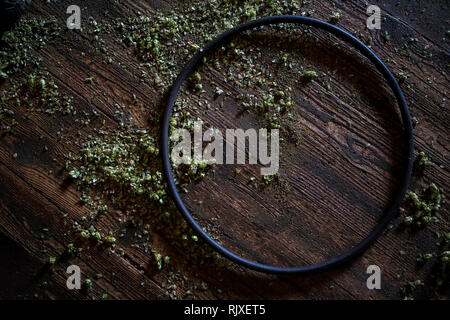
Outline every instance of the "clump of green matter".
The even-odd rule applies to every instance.
[[[335,12],[333,12],[328,18],[328,22],[335,24],[338,23],[341,17],[341,13],[337,11]]]
[[[1,106],[7,106],[9,103],[27,107],[26,112],[34,112],[32,111],[43,112],[48,114],[52,114],[59,112],[65,115],[75,113],[72,104],[72,97],[65,95],[61,95],[59,89],[54,80],[49,77],[48,74],[35,72],[21,79],[14,81],[11,85],[8,90],[4,90],[1,99]]]
[[[306,79],[310,80],[316,78],[318,77],[316,76],[318,76],[316,71],[311,70],[307,70],[303,72],[303,77]]]
[[[140,80],[154,86],[162,94],[169,88],[188,59],[208,41],[224,31],[251,19],[270,15],[287,14],[302,14],[300,6],[303,3],[296,1],[272,1],[257,0],[244,4],[234,1],[210,1],[206,4],[200,0],[187,4],[180,4],[170,12],[159,12],[148,15],[142,14],[138,16],[121,19],[97,21],[91,19],[88,32],[92,37],[93,42],[97,44],[101,43],[108,60],[111,63],[114,50],[106,47],[102,36],[111,37],[116,43],[133,50],[140,62]],[[204,65],[198,69],[214,69],[225,76],[224,81],[232,86],[250,94],[239,97],[232,97],[249,111],[256,111],[265,118],[266,127],[280,128],[282,137],[295,137],[294,114],[290,111],[285,112],[293,103],[291,86],[280,81],[275,82],[273,73],[263,66],[267,63],[261,60],[261,47],[277,47],[288,40],[294,42],[299,39],[285,26],[279,26],[262,37],[264,44],[255,46],[255,42],[248,34],[244,34],[215,51],[211,56],[204,59]],[[196,72],[193,77],[192,86],[194,90],[186,92],[187,98],[178,97],[177,105],[181,99],[190,100],[190,105],[195,104],[206,113],[212,106],[206,94],[205,82],[212,80],[200,76],[200,72]],[[290,79],[301,78],[309,80],[318,76],[315,71],[307,71],[303,74],[304,68],[298,64],[298,59],[291,59],[291,55],[276,49],[277,55],[273,62],[289,70],[293,75]],[[195,116],[191,109],[189,115],[183,114],[184,110],[177,115],[183,118],[179,123]],[[220,97],[225,90],[216,86],[215,95]],[[269,112],[263,113],[260,105],[269,106]],[[279,34],[281,30],[288,30],[282,38]],[[221,103],[232,94],[227,92]]]
[[[54,82],[50,80],[41,72],[37,75],[42,59],[36,55],[47,43],[54,39],[59,35],[61,28],[57,20],[53,18],[49,19],[45,19],[34,17],[24,17],[17,24],[14,29],[4,32],[0,41],[0,81],[8,81],[9,83],[1,93],[0,108],[0,131],[8,132],[17,122],[13,117],[12,105],[20,106],[25,105],[29,107],[46,111],[48,113],[52,113],[57,110],[71,110],[70,97],[61,97]],[[13,79],[13,75],[19,75]]]
[[[148,16],[142,15],[125,19],[119,19],[112,22],[104,21],[92,23],[93,28],[91,32],[97,37],[99,32],[103,31],[114,35],[115,41],[123,46],[132,48],[142,62],[142,77],[151,84],[148,70],[155,75],[151,79],[155,87],[166,91],[178,74],[182,65],[209,40],[226,30],[243,22],[260,17],[279,14],[299,14],[300,6],[299,1],[270,1],[256,0],[249,3],[242,4],[234,1],[210,1],[206,4],[202,2],[195,2],[188,5],[183,4],[168,13],[159,12]],[[273,77],[257,63],[248,41],[242,39],[224,46],[223,51],[217,51],[221,58],[217,59],[217,54],[203,61],[226,76],[226,81],[238,89],[254,88],[256,84],[269,86],[268,91],[278,92],[283,90],[285,97],[279,102],[289,105],[292,101],[290,90],[277,83],[266,81]],[[198,72],[193,77],[196,96],[204,93],[204,86],[202,78]],[[274,119],[268,119],[268,124],[273,123],[278,127],[282,121],[278,118]],[[281,61],[294,67],[285,56]],[[198,103],[208,105],[206,100]],[[218,88],[218,92],[223,92],[222,88]]]
[[[425,153],[426,152],[420,151],[415,161],[415,164],[416,168],[422,171],[426,168],[430,167],[432,164],[432,163],[429,158]]]
[[[428,187],[423,196],[419,196],[419,195],[411,191],[408,192],[408,196],[410,201],[410,212],[404,219],[405,224],[414,226],[419,228],[424,226],[430,222],[437,220],[436,215],[440,208],[442,196],[440,191],[438,187],[433,183]]]
[[[407,285],[401,288],[401,291],[404,296],[403,300],[414,300],[413,294],[415,290],[416,290],[420,287],[423,287],[424,285],[423,281],[419,279],[416,280],[407,282]]]
[[[166,238],[173,241],[174,246],[181,246],[184,252],[203,263],[217,256],[205,243],[193,240],[195,236],[194,232],[187,224],[179,213],[168,195],[167,186],[161,172],[159,150],[156,140],[148,130],[127,128],[116,134],[112,135],[107,132],[100,132],[101,136],[86,142],[83,146],[80,156],[71,158],[80,165],[68,169],[69,176],[77,183],[80,190],[84,193],[94,192],[111,201],[116,208],[120,208],[130,220],[143,224],[148,222]],[[102,236],[93,225],[87,228],[77,224],[76,229],[82,239],[111,244],[117,242],[111,238]],[[188,184],[191,179],[197,179],[198,171],[191,168],[181,167],[173,170],[177,181],[183,181]],[[161,260],[157,259],[159,265],[163,266]]]
[[[13,30],[5,32],[1,38],[0,63],[0,74],[2,78],[7,78],[20,70],[27,69],[40,64],[38,59],[32,53],[37,50],[42,49],[47,43],[53,39],[60,33],[61,27],[56,19],[43,19],[34,17],[32,18],[22,18]]]

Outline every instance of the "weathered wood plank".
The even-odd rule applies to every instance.
[[[1,273],[17,271],[8,281],[0,296],[11,298],[63,298],[101,298],[104,293],[115,299],[161,299],[172,282],[177,284],[176,293],[179,298],[284,298],[289,299],[358,298],[379,299],[400,297],[399,288],[407,281],[422,277],[427,269],[416,269],[415,258],[418,254],[435,250],[436,232],[448,231],[448,202],[444,201],[439,224],[432,224],[420,233],[390,230],[365,254],[350,264],[329,272],[312,276],[287,278],[262,275],[235,266],[217,267],[213,265],[193,266],[180,248],[170,246],[167,235],[151,229],[148,240],[139,240],[140,229],[131,227],[125,222],[126,218],[115,212],[100,218],[96,225],[103,233],[127,234],[118,240],[117,246],[123,249],[124,255],[88,247],[80,258],[64,256],[65,246],[76,238],[71,225],[89,214],[90,209],[79,202],[80,194],[66,180],[62,170],[68,153],[77,154],[79,136],[95,135],[94,127],[117,131],[118,123],[130,116],[140,126],[148,125],[149,109],[158,114],[164,103],[161,89],[140,80],[139,60],[127,49],[115,44],[113,38],[104,38],[124,68],[116,63],[108,64],[86,34],[64,31],[62,37],[42,50],[43,64],[63,92],[73,96],[79,120],[95,110],[100,116],[87,125],[82,125],[71,118],[34,113],[28,117],[23,107],[13,108],[19,124],[0,140],[0,243],[7,251],[6,260],[18,259],[24,263],[1,262]],[[291,190],[284,193],[272,186],[256,189],[248,179],[259,174],[255,167],[246,167],[236,176],[233,166],[218,167],[201,183],[192,185],[185,197],[189,207],[205,220],[215,217],[221,242],[245,255],[258,260],[289,265],[318,262],[350,247],[362,239],[375,225],[398,182],[396,175],[402,153],[400,125],[392,98],[376,74],[344,46],[332,46],[327,36],[318,33],[319,43],[300,43],[296,48],[308,66],[325,73],[314,83],[295,85],[294,96],[297,120],[301,123],[301,144],[283,149],[281,173]],[[326,20],[333,10],[342,10],[342,18],[338,24],[367,42],[370,35],[374,52],[382,58],[395,74],[405,72],[409,77],[402,85],[412,113],[420,122],[415,128],[416,150],[425,151],[435,162],[422,178],[416,178],[411,185],[412,190],[433,181],[447,192],[449,183],[448,159],[449,125],[446,101],[448,97],[448,45],[440,40],[448,29],[428,28],[396,7],[382,1],[377,2],[384,10],[383,31],[388,29],[391,39],[387,42],[380,33],[365,29],[365,5],[358,1],[333,1],[335,7],[330,7],[328,0],[305,4],[305,11],[315,9],[313,16]],[[131,13],[170,9],[174,4],[161,1],[110,1],[88,3],[83,9],[99,21],[108,10],[109,17],[124,17]],[[218,128],[254,126],[260,124],[253,114],[240,115],[241,107],[232,100],[226,102],[222,111],[198,112],[207,123]],[[94,280],[94,288],[88,292],[67,290],[65,268],[71,264],[80,265],[84,276]],[[212,104],[217,104],[212,95],[215,86],[226,87],[221,70],[209,69],[201,73]],[[383,289],[375,291],[367,290],[365,269],[369,264],[378,264],[383,271]],[[48,4],[36,1],[32,13],[54,15],[65,21],[67,1]],[[171,265],[161,271],[155,271],[153,257],[144,244],[154,247],[171,257]],[[279,48],[267,47],[262,50],[266,63]],[[133,93],[146,105],[146,109],[133,106]],[[187,288],[202,287],[202,283],[209,284],[204,290],[193,290],[194,296],[186,295]],[[117,104],[129,106],[123,116],[116,114]],[[332,90],[328,91],[318,80],[329,79]],[[426,9],[440,15],[442,4]],[[55,266],[47,264],[50,256],[58,257]],[[186,287],[179,287],[183,276],[187,276]],[[94,77],[94,84],[85,83],[88,77]],[[409,43],[409,37],[419,38],[417,42]],[[410,8],[418,14],[422,7]],[[238,94],[239,88],[227,88]],[[255,40],[255,46],[264,44]]]

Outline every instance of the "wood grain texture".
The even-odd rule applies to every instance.
[[[277,277],[253,272],[232,264],[225,267],[192,265],[183,251],[172,246],[164,234],[151,230],[148,242],[171,257],[171,266],[160,271],[153,270],[152,255],[136,244],[140,230],[113,214],[102,217],[97,225],[103,232],[123,230],[125,236],[118,240],[124,256],[93,248],[86,250],[81,258],[66,257],[65,245],[73,240],[72,224],[88,214],[90,209],[80,203],[80,193],[66,180],[63,170],[66,154],[80,152],[76,137],[79,130],[83,136],[95,135],[94,128],[115,128],[123,117],[117,114],[116,104],[129,106],[125,114],[144,127],[148,122],[149,112],[131,104],[134,94],[157,114],[165,105],[159,89],[139,80],[139,59],[105,37],[125,69],[116,63],[108,64],[84,34],[67,31],[41,51],[43,64],[63,92],[73,96],[79,118],[95,109],[99,115],[87,126],[68,117],[35,113],[28,117],[25,108],[14,106],[14,112],[18,122],[13,131],[0,138],[0,246],[3,257],[0,263],[0,298],[100,299],[105,292],[112,299],[166,299],[167,286],[184,282],[186,286],[175,289],[179,298],[214,299],[397,299],[401,297],[400,289],[407,281],[426,278],[429,267],[417,268],[415,258],[421,253],[436,252],[436,233],[449,232],[448,201],[444,199],[438,222],[416,233],[400,229],[400,217],[365,254],[350,263],[324,273],[305,276]],[[241,174],[235,174],[235,166],[218,166],[200,183],[192,184],[184,198],[188,206],[202,223],[214,219],[215,233],[226,247],[256,261],[289,266],[316,263],[347,250],[363,239],[377,223],[398,184],[399,162],[403,153],[401,124],[393,97],[381,78],[371,66],[343,43],[321,32],[313,32],[317,42],[305,40],[293,45],[266,47],[261,41],[265,32],[251,36],[250,42],[263,51],[262,62],[267,62],[282,49],[302,56],[302,63],[322,73],[318,80],[307,84],[294,82],[287,76],[276,81],[293,84],[295,115],[299,123],[299,144],[287,142],[281,146],[281,177],[287,192],[275,183],[256,188],[249,178],[259,176],[256,166],[244,166]],[[448,91],[449,41],[442,39],[450,28],[448,18],[444,16],[445,1],[413,7],[405,0],[394,6],[390,1],[372,1],[383,9],[382,31],[370,31],[365,27],[366,7],[362,1],[318,1],[305,5],[305,11],[314,9],[314,17],[326,20],[332,11],[340,10],[343,15],[338,25],[366,42],[372,37],[371,48],[395,74],[403,71],[410,77],[401,85],[412,114],[421,121],[415,128],[415,148],[430,156],[434,163],[421,177],[415,176],[410,187],[414,191],[433,182],[447,193],[449,185],[449,140]],[[129,12],[169,10],[173,4],[163,1],[89,1],[82,10],[99,19],[108,12],[109,17],[125,17]],[[238,103],[228,98],[220,111],[198,112],[205,124],[217,128],[248,128],[261,125],[259,118],[252,113],[243,113]],[[219,103],[213,95],[216,85],[239,95],[240,91],[224,82],[221,71],[203,67],[201,71],[206,91],[213,105]],[[65,269],[71,264],[79,265],[85,278],[95,279],[93,289],[88,291],[67,290]],[[55,16],[65,22],[68,0],[49,4],[36,0],[30,10],[34,14]],[[373,264],[380,266],[382,273],[382,290],[368,290],[366,268]],[[327,90],[320,80],[329,80],[332,91]],[[49,256],[58,257],[54,266],[48,264]],[[95,77],[95,84],[86,84],[84,78]],[[382,38],[385,30],[392,36],[388,42]],[[185,295],[186,287],[193,287],[193,295]],[[418,38],[418,42],[408,43],[410,37]],[[426,298],[428,291],[424,290],[419,295]],[[289,72],[279,68],[277,75]]]

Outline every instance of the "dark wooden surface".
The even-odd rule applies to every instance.
[[[152,255],[133,245],[140,230],[131,226],[125,227],[127,236],[118,240],[118,245],[125,250],[124,256],[93,249],[74,259],[64,256],[65,247],[74,237],[68,233],[73,223],[90,211],[79,203],[80,194],[73,185],[65,183],[62,170],[67,152],[78,153],[79,147],[60,138],[58,132],[63,127],[67,137],[81,130],[86,137],[105,120],[105,127],[117,127],[114,104],[129,104],[134,93],[148,105],[160,111],[164,102],[159,90],[137,80],[139,60],[128,51],[117,48],[118,58],[127,68],[105,63],[102,55],[84,36],[76,37],[69,31],[63,31],[61,36],[39,52],[45,66],[63,91],[74,97],[74,104],[79,113],[95,108],[100,114],[99,118],[88,126],[80,126],[69,119],[37,113],[26,119],[24,107],[13,106],[18,123],[12,133],[2,136],[0,143],[0,253],[0,298],[100,299],[105,292],[110,299],[165,299],[168,284],[177,283],[177,298],[359,299],[398,299],[402,297],[400,289],[408,281],[427,278],[430,267],[418,268],[415,260],[418,254],[438,251],[436,233],[449,232],[448,203],[444,198],[438,222],[418,232],[411,232],[400,227],[401,218],[363,255],[349,264],[320,274],[290,277],[269,276],[243,269],[232,264],[224,267],[192,264],[182,250],[173,247],[163,234],[151,230],[150,245],[171,256],[171,266],[160,271],[152,270]],[[191,185],[184,199],[193,212],[204,220],[215,218],[216,233],[224,245],[249,258],[262,262],[287,266],[316,263],[349,249],[364,238],[376,224],[398,183],[399,160],[402,154],[402,131],[394,100],[377,73],[362,59],[343,44],[317,31],[318,43],[303,41],[292,45],[263,47],[257,36],[250,41],[262,50],[264,59],[268,60],[280,50],[299,54],[304,65],[321,73],[318,80],[307,84],[294,84],[293,94],[296,118],[301,125],[298,129],[298,144],[287,142],[281,146],[281,183],[256,188],[249,178],[258,176],[257,168],[247,166],[236,176],[234,166],[219,166],[200,183]],[[343,16],[337,24],[368,43],[372,37],[371,47],[395,75],[402,71],[409,76],[402,86],[412,114],[420,120],[415,128],[416,150],[425,151],[433,161],[433,165],[412,181],[410,188],[415,191],[433,182],[446,192],[449,185],[448,156],[449,144],[448,89],[449,46],[446,32],[449,27],[447,1],[413,5],[408,1],[372,1],[383,8],[382,30],[374,32],[365,28],[366,6],[360,1],[321,1],[305,5],[305,11],[314,9],[313,17],[326,20],[332,11],[340,10]],[[82,10],[100,19],[106,10],[113,16],[126,16],[129,11],[167,10],[172,4],[158,1],[102,2],[91,1]],[[206,124],[219,128],[258,126],[258,118],[252,114],[241,114],[237,103],[225,102],[223,110],[199,114]],[[67,290],[65,269],[71,264],[79,265],[85,278],[95,279],[92,291]],[[67,1],[48,4],[37,0],[30,10],[34,15],[50,14],[65,22]],[[202,69],[202,80],[213,104],[214,87],[228,87],[217,70]],[[374,263],[382,269],[382,290],[368,290],[366,268]],[[125,226],[113,213],[103,217],[98,224],[104,230],[116,232]],[[147,111],[130,107],[129,112],[137,124],[146,125]],[[432,289],[427,287],[416,293],[418,299],[430,296]],[[87,86],[83,79],[95,75],[95,84]],[[292,78],[282,76],[277,81],[292,85]],[[326,90],[320,80],[329,80],[332,91]],[[48,265],[49,256],[58,257],[55,266]],[[192,287],[193,295],[186,295],[186,287]],[[238,88],[227,88],[236,95],[240,93]],[[387,31],[391,38],[387,41],[382,35]],[[409,44],[410,37],[418,38],[417,42]],[[185,289],[181,285],[184,276],[187,280]],[[48,152],[41,152],[48,145]]]

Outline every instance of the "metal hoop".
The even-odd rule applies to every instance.
[[[209,42],[192,57],[177,77],[170,93],[164,114],[162,128],[162,152],[163,168],[170,192],[177,207],[194,230],[208,243],[221,254],[236,263],[251,269],[262,272],[276,274],[297,274],[313,272],[326,269],[348,261],[363,252],[377,239],[396,215],[406,192],[411,178],[414,154],[414,142],[412,125],[409,111],[403,93],[393,75],[380,59],[363,43],[349,33],[331,24],[313,18],[289,15],[272,16],[250,21],[235,27],[221,34]],[[170,163],[169,148],[169,125],[173,107],[182,84],[193,72],[203,57],[210,53],[232,37],[244,31],[266,25],[279,24],[282,23],[290,23],[310,26],[319,28],[331,33],[351,45],[371,61],[382,74],[388,83],[396,98],[400,109],[405,135],[405,141],[408,151],[404,158],[403,172],[401,174],[401,186],[395,194],[392,203],[385,211],[382,219],[366,238],[354,247],[344,253],[323,262],[316,264],[298,267],[278,267],[259,263],[244,258],[228,250],[219,244],[206,233],[194,219],[182,201],[176,187]]]

